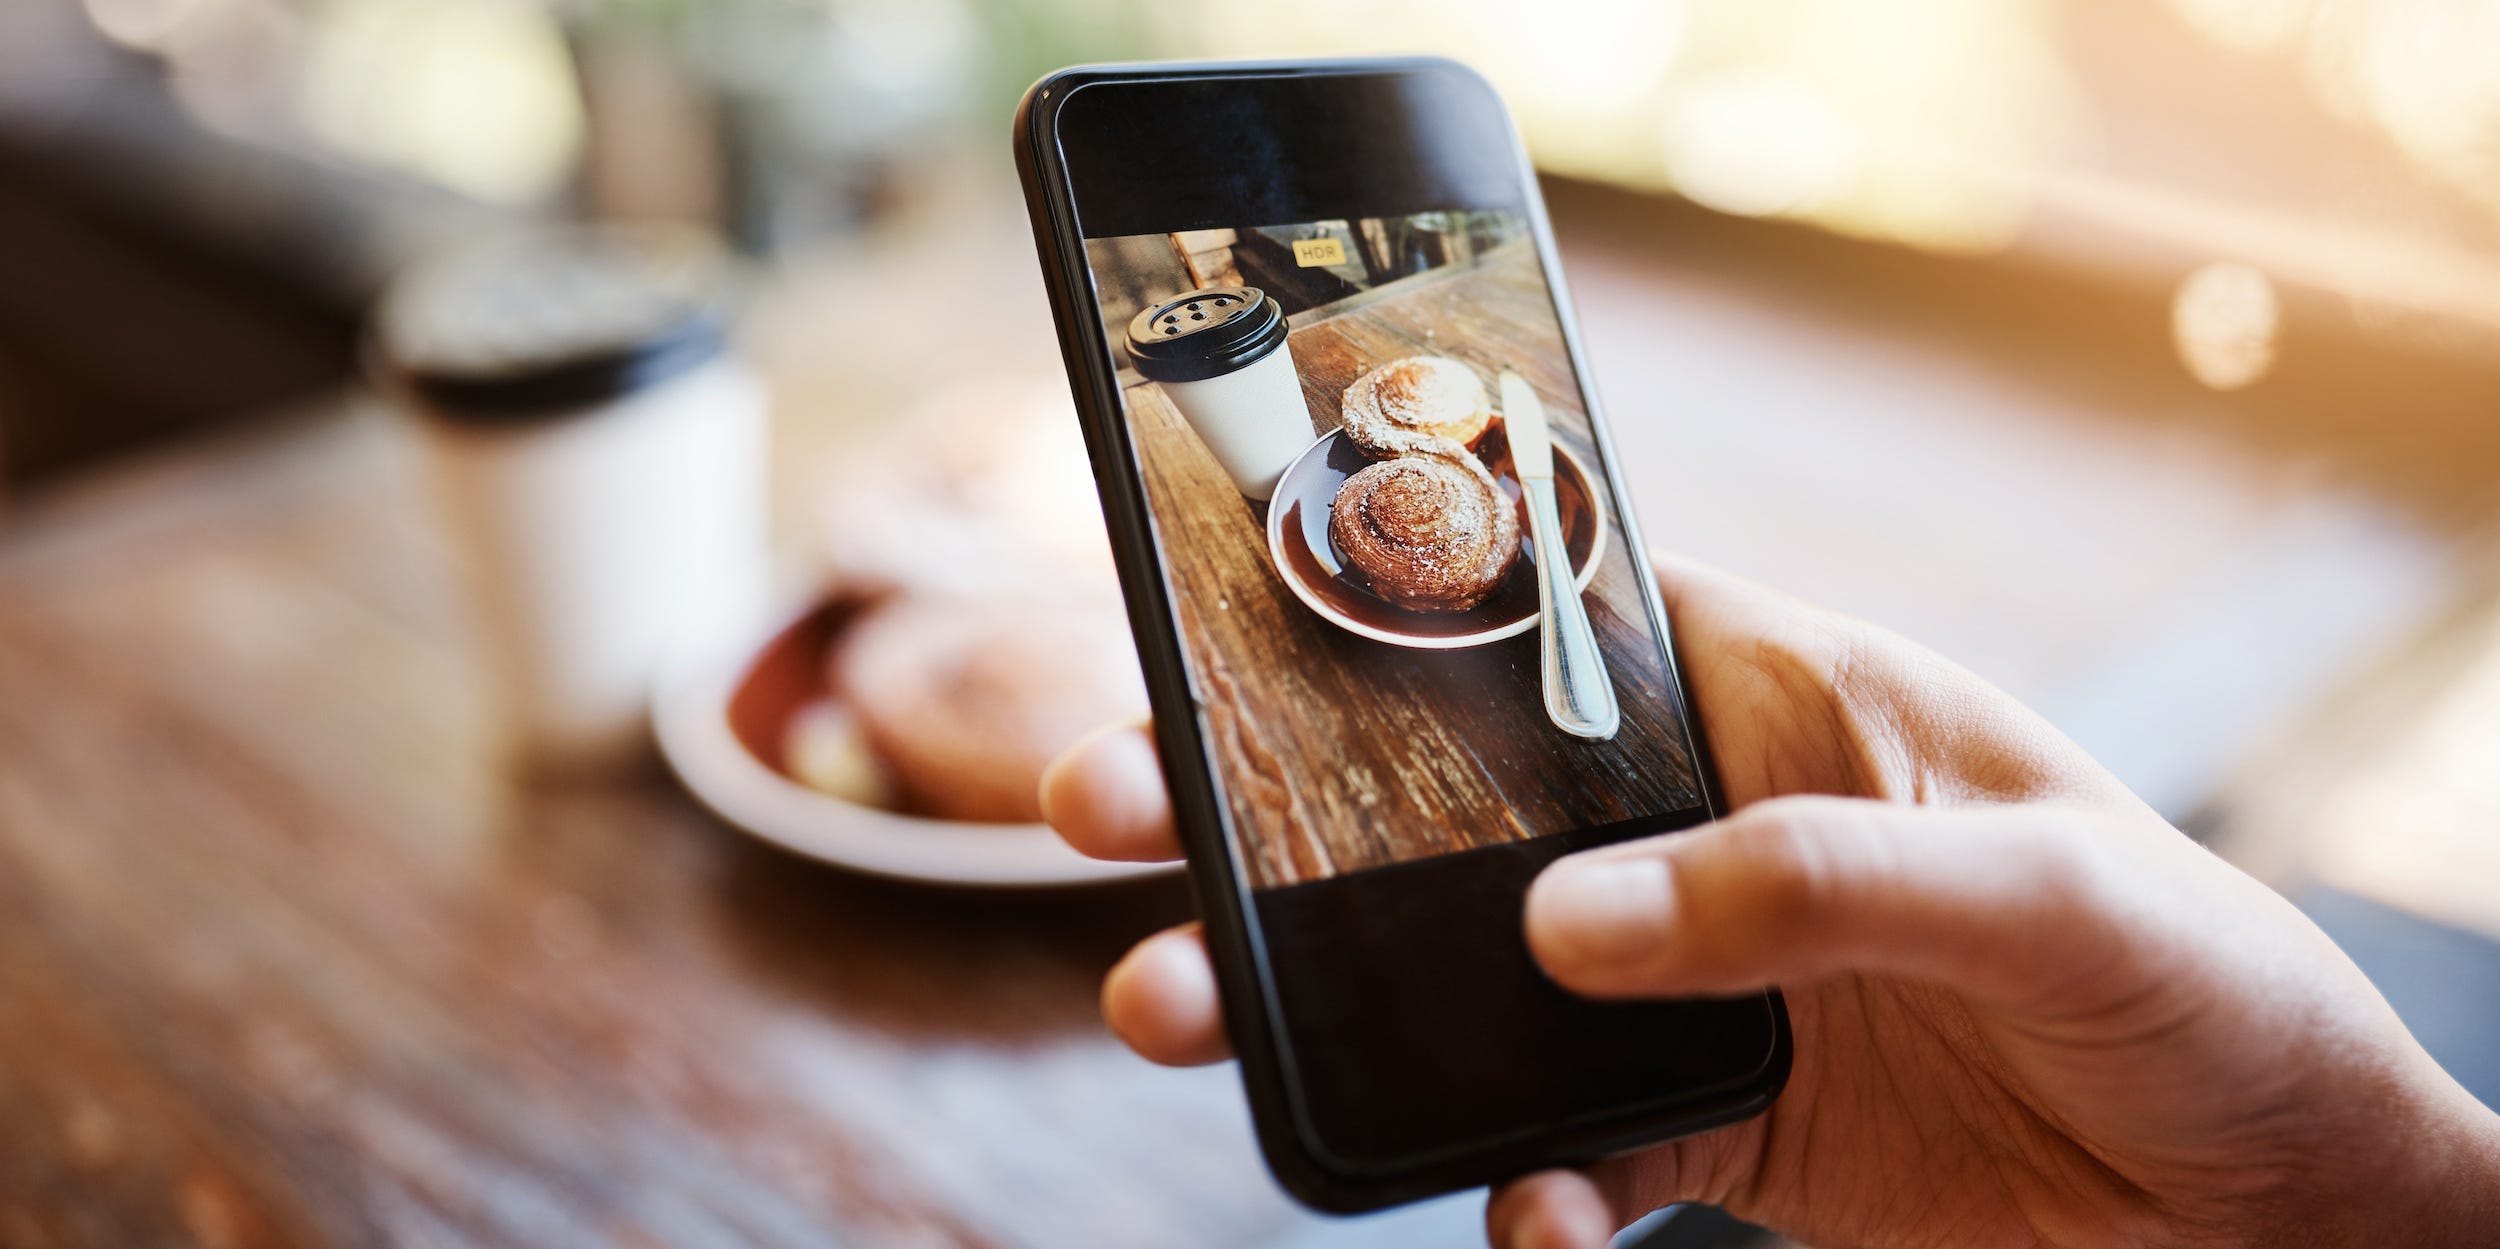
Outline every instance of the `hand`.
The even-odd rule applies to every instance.
[[[1575,1171],[1534,1174],[1500,1188],[1487,1211],[1492,1241],[1513,1249],[1597,1249],[1628,1220],[1668,1202],[1704,1201],[1813,1244],[1898,1246],[2487,1244],[2500,1222],[2500,1125],[2426,1056],[2355,967],[2291,905],[2178,834],[2045,723],[1984,682],[1899,638],[1696,566],[1663,560],[1658,567],[1688,680],[1735,814],[1699,830],[1606,848],[1559,861],[1531,889],[1524,922],[1532,951],[1558,982],[1592,997],[1656,997],[1786,988],[1797,1048],[1789,1086],[1765,1116]],[[1072,845],[1099,858],[1162,859],[1179,856],[1152,744],[1137,729],[1090,738],[1045,777],[1044,808]],[[1144,1056],[1171,1064],[1211,1063],[1227,1054],[1212,973],[1193,925],[1148,938],[1108,976],[1103,1003],[1112,1028]]]

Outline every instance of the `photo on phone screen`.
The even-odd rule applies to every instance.
[[[1087,240],[1088,259],[1192,679],[1207,723],[1245,877],[1256,891],[1288,889],[1425,858],[1550,836],[1633,828],[1703,805],[1698,776],[1641,561],[1625,537],[1528,222],[1515,210],[1451,210],[1345,220],[1277,223]],[[1583,741],[1550,720],[1541,688],[1536,554],[1511,451],[1509,400],[1541,405],[1567,554],[1623,717],[1611,740]]]

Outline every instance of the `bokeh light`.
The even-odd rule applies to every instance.
[[[1830,203],[1847,185],[1856,152],[1855,138],[1825,99],[1797,82],[1763,74],[1701,84],[1681,94],[1666,120],[1664,150],[1667,172],[1679,190],[1699,203],[1726,212],[1751,216],[1810,213]]]
[[[514,203],[537,200],[558,190],[572,174],[583,142],[583,107],[570,52],[551,12],[541,7],[495,0],[332,0],[315,22],[303,83],[303,118],[313,134],[352,157],[409,172],[483,200]]]
[[[2226,261],[2207,264],[2193,271],[2178,287],[2172,306],[2173,341],[2184,365],[2199,382],[2218,391],[2242,389],[2262,379],[2274,365],[2281,314],[2274,286],[2261,270],[2243,263]]]
[[[1329,0],[1279,0],[1262,6],[1179,6],[1155,10],[1164,49],[1177,55],[1341,55],[1380,51],[1384,45],[1451,55],[1479,67],[1503,91],[1540,166],[1559,173],[1681,193],[1726,212],[1797,217],[1846,233],[1948,251],[1988,251],[2009,242],[2022,224],[2036,175],[2074,135],[2075,97],[2051,37],[2053,10],[2046,0],[1698,0],[1661,4],[1606,0],[1472,0],[1451,5],[1398,0],[1351,9]]]
[[[2500,210],[2500,0],[2171,0],[2188,24],[2218,44],[2251,53],[2297,46],[2314,91],[2332,110],[2378,127],[2425,170],[2493,210]]]

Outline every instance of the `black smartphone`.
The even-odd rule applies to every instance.
[[[1265,1156],[1287,1190],[1319,1209],[1354,1212],[1599,1157],[1758,1114],[1781,1090],[1791,1058],[1780,996],[1604,1004],[1566,993],[1534,965],[1520,928],[1524,890],[1542,867],[1572,850],[1698,825],[1718,813],[1715,783],[1574,328],[1539,192],[1504,106],[1482,77],[1446,60],[1119,66],[1065,70],[1032,87],[1015,120],[1015,153],[1148,684],[1159,748]]]

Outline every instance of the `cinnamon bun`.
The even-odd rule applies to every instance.
[[[1515,504],[1471,452],[1454,440],[1403,435],[1405,454],[1370,465],[1345,480],[1332,504],[1328,530],[1335,547],[1367,578],[1374,593],[1397,606],[1420,612],[1447,613],[1471,610],[1503,583],[1521,554],[1521,529]]]
[[[907,593],[887,601],[848,629],[831,659],[831,676],[911,811],[970,821],[1023,822],[1039,820],[1038,783],[1047,763],[1097,725],[1144,715],[1147,702],[1127,623],[1116,601],[1046,594],[977,599]]]
[[[1489,427],[1494,416],[1483,380],[1470,365],[1445,357],[1418,356],[1388,362],[1362,375],[1345,390],[1339,419],[1347,436],[1375,459],[1403,454],[1413,435],[1443,438],[1471,447]]]

